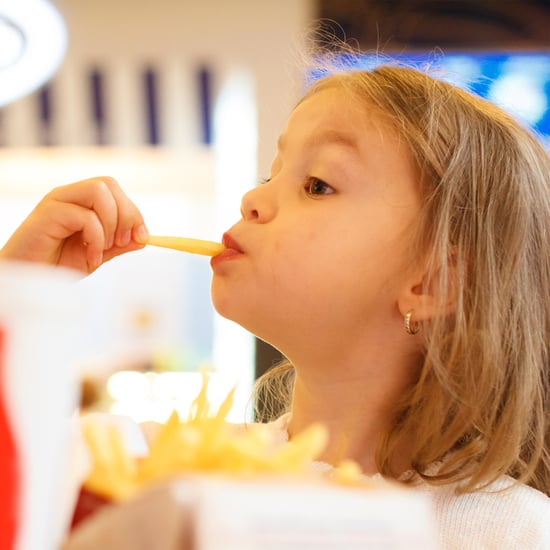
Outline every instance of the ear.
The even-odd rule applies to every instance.
[[[444,317],[454,312],[457,301],[456,266],[453,258],[448,263],[448,283],[446,289],[442,287],[441,274],[441,268],[429,271],[425,269],[416,271],[410,275],[405,283],[398,299],[398,309],[403,317],[412,309],[414,321],[427,321],[437,317]]]

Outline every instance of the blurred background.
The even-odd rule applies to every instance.
[[[359,47],[365,55],[360,63],[370,67],[385,56],[439,69],[441,76],[486,97],[513,112],[550,144],[550,0],[201,0],[22,0],[0,2],[0,245],[51,187],[98,175],[113,175],[141,209],[151,232],[217,240],[239,217],[240,196],[268,174],[276,140],[292,107],[314,74],[305,69],[308,56],[316,53],[307,37],[320,21],[324,30]],[[150,247],[113,260],[81,283],[86,299],[87,330],[83,338],[82,379],[84,408],[131,415],[137,420],[164,420],[174,407],[186,412],[200,385],[200,369],[211,371],[210,400],[216,403],[237,383],[238,389],[230,420],[239,421],[252,418],[250,394],[254,379],[279,359],[278,352],[214,313],[209,298],[210,274],[208,259]],[[330,43],[319,41],[313,46],[330,47]]]

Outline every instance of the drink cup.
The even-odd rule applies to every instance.
[[[71,512],[64,476],[69,465],[69,458],[72,417],[77,410],[79,395],[78,371],[80,342],[83,317],[78,280],[81,276],[72,270],[23,262],[1,261],[0,266],[0,549],[5,550],[58,550]]]

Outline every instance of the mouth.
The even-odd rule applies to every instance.
[[[222,252],[211,258],[210,264],[212,268],[213,268],[225,262],[236,258],[242,255],[243,252],[236,240],[228,233],[224,233],[222,240],[222,244],[226,247]]]
[[[226,248],[227,249],[232,250],[236,252],[241,253],[243,252],[239,245],[235,240],[230,234],[226,232],[223,236],[222,239],[222,243]]]

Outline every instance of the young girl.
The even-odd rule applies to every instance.
[[[373,70],[333,74],[313,85],[291,115],[282,134],[269,179],[243,197],[241,219],[222,237],[227,249],[212,259],[212,298],[218,313],[235,321],[281,351],[289,361],[267,376],[290,384],[289,412],[272,424],[290,438],[315,420],[326,424],[331,438],[321,460],[328,466],[352,457],[367,475],[379,474],[415,485],[433,495],[441,548],[550,548],[550,486],[550,156],[539,142],[502,110],[455,87],[411,69],[385,66]],[[99,178],[52,191],[8,242],[1,255],[75,266],[89,272],[110,257],[142,246],[148,235],[140,215],[113,180]]]

